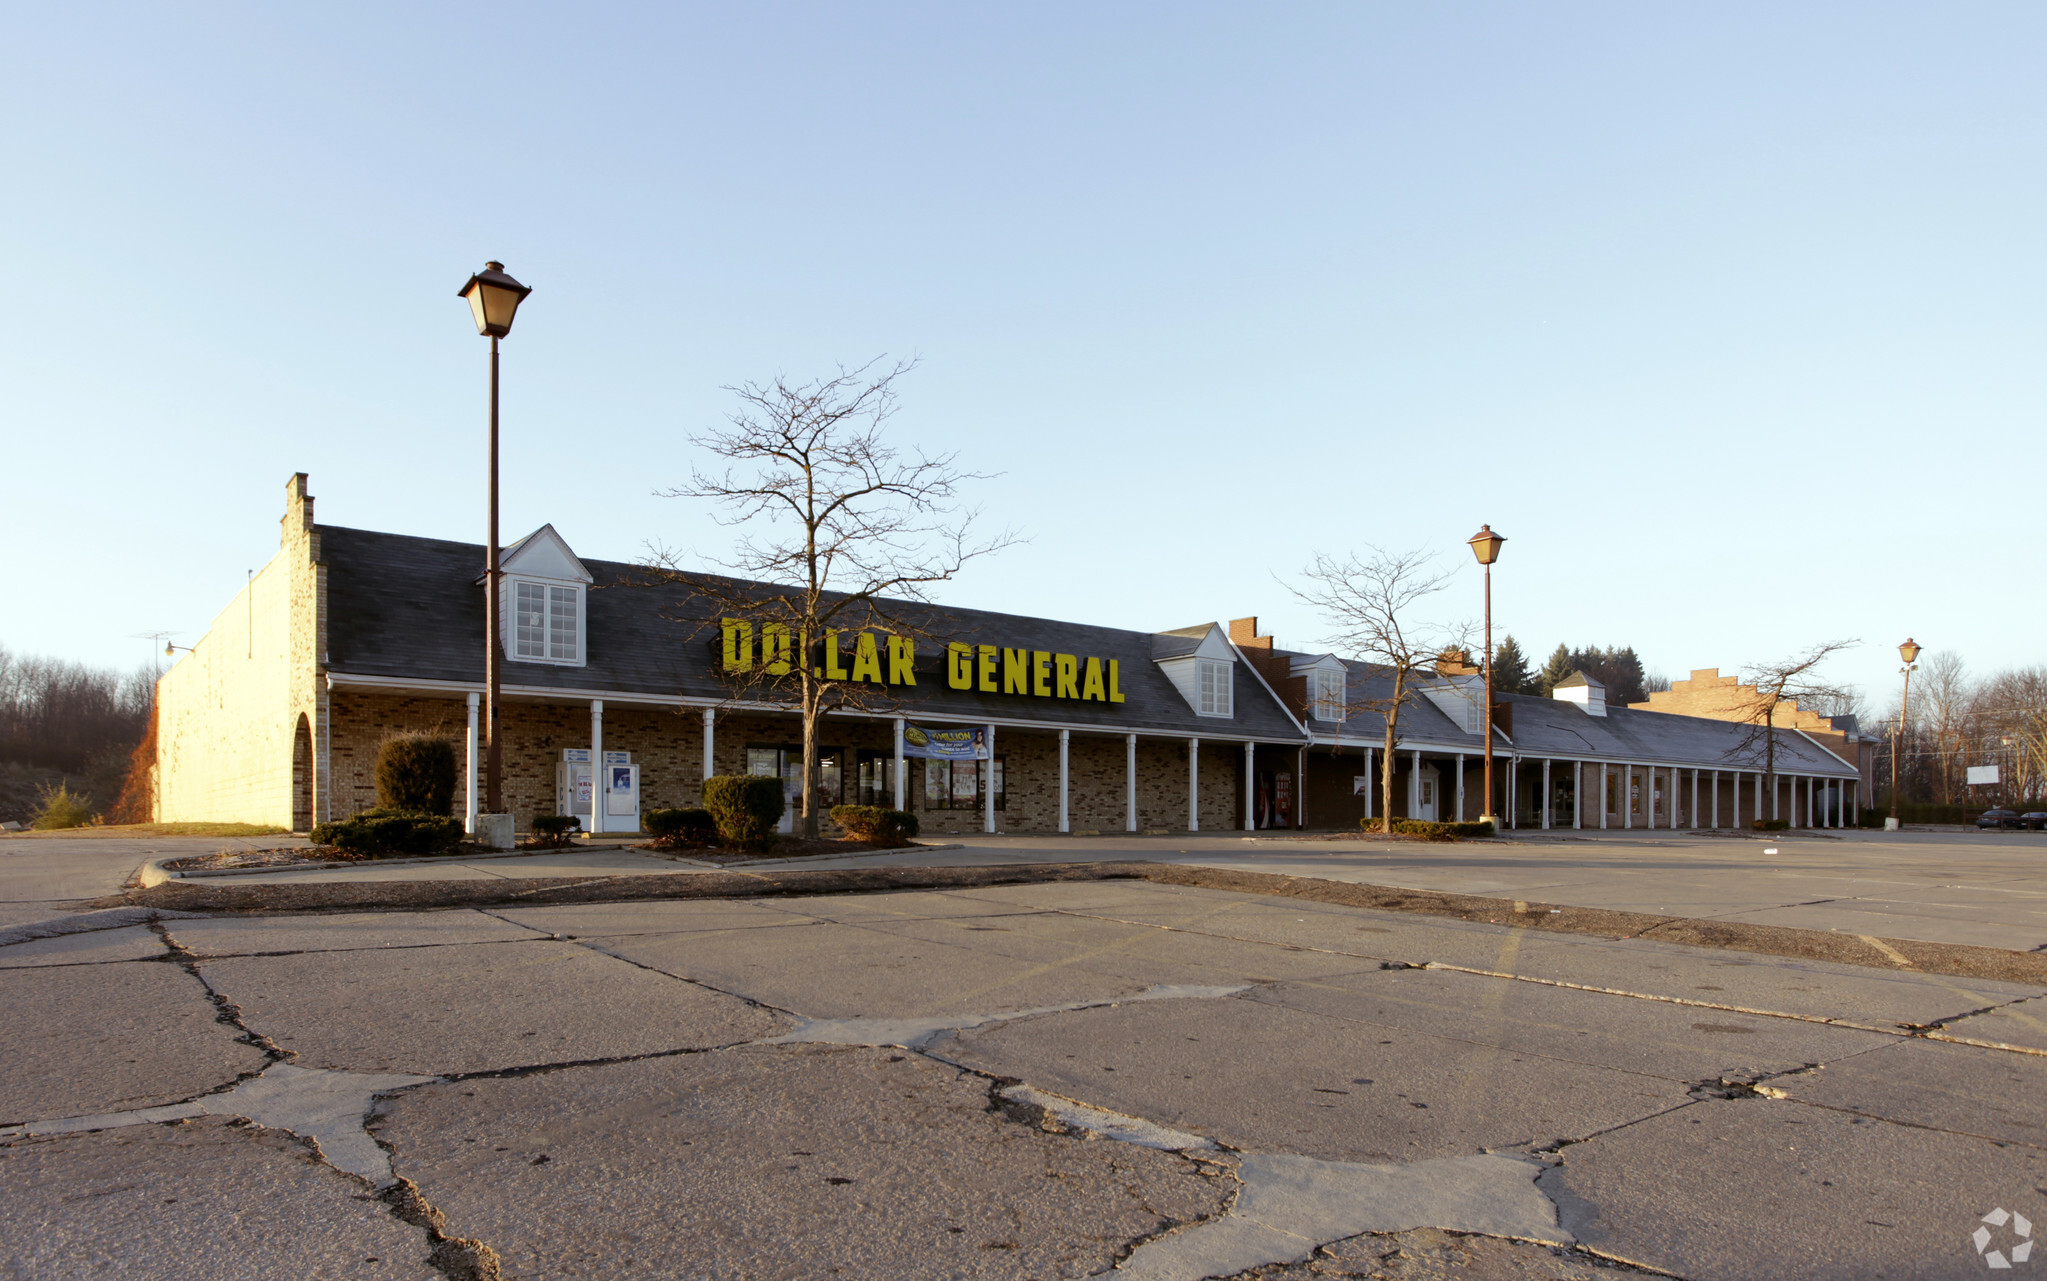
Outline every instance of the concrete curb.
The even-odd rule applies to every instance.
[[[438,864],[449,865],[497,859],[533,857],[549,853],[576,852],[625,849],[630,847],[622,845],[581,846],[579,850],[532,850],[496,851],[473,855],[422,856],[402,859],[338,860],[232,868],[207,868],[172,871],[161,864],[192,856],[178,855],[145,863],[136,876],[140,888],[149,889],[168,881],[223,876],[242,876],[313,870],[358,868],[366,866],[393,867]]]
[[[152,860],[142,865],[132,879],[138,889],[151,889],[168,882],[212,877],[253,876],[313,870],[410,867],[428,865],[454,865],[498,859],[542,857],[552,854],[629,850],[719,872],[766,862],[781,867],[821,861],[899,854],[901,850],[874,850],[837,854],[794,856],[784,859],[766,858],[730,866],[683,858],[663,851],[641,850],[627,843],[579,845],[552,850],[529,849],[454,856],[428,856],[394,859],[307,862],[235,868],[207,868],[171,871],[162,864],[191,856],[180,855]],[[950,850],[966,848],[960,843],[936,845],[915,845],[909,848],[929,850]]]
[[[849,894],[1110,880],[1134,880],[1432,916],[1477,924],[1775,955],[1897,972],[1901,970],[2047,987],[2047,953],[1803,929],[1494,898],[1308,877],[1161,862],[1106,861],[1091,863],[733,869],[676,874],[540,877],[479,881],[394,881],[211,886],[179,881],[102,902],[110,908],[125,905],[235,914],[359,911],[408,911],[440,908]]]
[[[0,931],[0,947],[55,937],[147,924],[160,919],[187,919],[207,916],[207,913],[148,907],[120,907],[84,913],[74,914],[11,927]]]

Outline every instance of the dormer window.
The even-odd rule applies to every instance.
[[[1320,667],[1311,672],[1310,689],[1314,718],[1326,721],[1340,721],[1344,718],[1345,672],[1341,667]]]
[[[1207,716],[1232,717],[1232,685],[1233,663],[1221,660],[1197,659],[1199,683],[1198,713]]]
[[[550,524],[505,549],[501,564],[506,589],[500,598],[500,629],[506,658],[516,662],[585,666],[587,659],[586,591],[594,578]]]
[[[567,663],[580,663],[581,645],[581,591],[579,587],[520,581],[514,584],[515,639],[514,656],[520,660]]]

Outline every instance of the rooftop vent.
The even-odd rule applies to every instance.
[[[1552,692],[1553,699],[1573,702],[1583,706],[1588,715],[1602,717],[1606,716],[1606,692],[1603,683],[1581,672],[1577,672],[1557,683]]]

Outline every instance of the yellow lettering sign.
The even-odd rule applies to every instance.
[[[981,692],[998,692],[997,675],[998,649],[992,645],[982,645],[977,647],[977,658],[978,678],[977,689]]]
[[[1028,650],[1003,648],[1003,694],[1028,694]]]
[[[723,649],[723,667],[726,672],[744,671],[753,666],[753,628],[746,620],[723,619],[721,626]]]
[[[865,681],[877,684],[884,683],[877,643],[871,634],[864,632],[857,635],[850,679],[857,682]]]
[[[1101,665],[1099,658],[1091,656],[1086,659],[1080,695],[1081,700],[1106,701],[1106,696]]]
[[[964,643],[952,642],[947,645],[948,683],[950,688],[958,690],[970,689],[973,683],[972,660],[972,647]]]
[[[1050,697],[1052,693],[1050,682],[1050,671],[1051,653],[1044,651],[1033,651],[1032,656],[1033,695],[1039,697]]]
[[[914,643],[912,638],[890,635],[888,639],[889,672],[888,683],[894,685],[915,685],[914,662]]]
[[[1080,698],[1080,690],[1078,684],[1078,661],[1075,655],[1058,654],[1054,656],[1056,697],[1075,699]]]

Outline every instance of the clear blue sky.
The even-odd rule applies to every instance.
[[[2047,11],[2034,4],[1550,5],[656,5],[46,6],[16,11],[0,53],[5,281],[0,297],[0,645],[103,663],[138,664],[156,628],[193,641],[274,547],[286,476],[308,470],[325,522],[480,541],[485,350],[454,291],[489,256],[536,288],[506,347],[506,535],[550,521],[586,556],[633,559],[649,538],[715,553],[730,540],[699,508],[651,495],[688,475],[689,437],[729,409],[721,384],[889,354],[918,356],[897,431],[1004,476],[974,491],[988,518],[1033,538],[948,589],[949,602],[1152,629],[1257,612],[1285,644],[1309,645],[1322,630],[1277,584],[1318,549],[1433,544],[1461,574],[1444,615],[1476,615],[1479,583],[1461,542],[1484,520],[1510,536],[1496,579],[1496,618],[1539,658],[1557,643],[1633,643],[1653,671],[1740,665],[1848,634],[1867,642],[1839,671],[1887,700],[1905,634],[1986,668],[2043,659],[2034,534],[2040,470]]]

